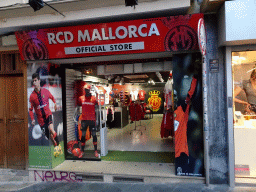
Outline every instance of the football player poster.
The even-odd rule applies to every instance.
[[[58,66],[47,63],[32,63],[28,64],[27,73],[27,87],[28,109],[28,118],[29,140],[29,162],[30,168],[52,168],[64,161],[64,157],[63,128],[62,100],[61,78],[59,74]]]
[[[175,104],[174,111],[174,120],[175,142],[175,163],[176,175],[181,176],[203,176],[204,172],[204,168],[203,137],[203,113],[202,90],[202,68],[201,53],[194,53],[192,54],[178,54],[173,56],[173,70],[174,92],[174,100]]]

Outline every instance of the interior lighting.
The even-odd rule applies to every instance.
[[[240,64],[247,60],[247,53],[245,52],[233,52],[232,55],[232,64]]]

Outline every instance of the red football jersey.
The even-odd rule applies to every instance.
[[[33,108],[34,108],[37,118],[38,122],[40,126],[43,126],[45,121],[48,117],[50,115],[52,115],[52,113],[49,107],[49,99],[51,99],[55,104],[56,102],[54,98],[48,89],[42,88],[41,88],[39,92],[36,92],[35,90],[31,93],[29,101],[30,102],[29,113],[32,121],[33,120],[34,120],[33,112]]]
[[[83,96],[79,97],[79,103],[81,104],[82,108],[82,119],[80,120],[94,120],[95,122],[96,118],[95,110],[95,106],[97,103],[96,98],[94,96],[88,97]]]
[[[139,90],[138,95],[139,95],[139,99],[142,101],[146,100],[145,99],[146,92],[143,90]]]

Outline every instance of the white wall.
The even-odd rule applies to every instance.
[[[19,5],[26,4],[30,1],[28,0],[3,0],[5,1],[0,1],[0,7],[6,7],[11,6],[17,4],[21,4]],[[57,1],[58,1],[60,0],[44,0],[44,2]],[[69,1],[71,0],[66,0],[66,1]],[[65,1],[63,0],[60,1]]]
[[[232,45],[251,44],[255,44],[256,42],[256,1],[252,0],[237,0],[233,1],[226,1],[223,10],[224,8],[224,12],[223,14],[221,9],[220,14],[221,19],[220,17],[219,30],[219,44],[220,46],[225,45]],[[223,27],[223,22],[221,21],[225,21],[225,25]]]
[[[6,0],[4,1],[0,1],[0,7],[5,7],[10,6],[16,4],[21,4],[28,3],[28,0]]]
[[[67,23],[71,24],[72,22],[83,21],[85,20],[119,16],[132,15],[147,13],[152,13],[158,11],[167,11],[171,10],[180,9],[187,10],[190,6],[190,0],[161,0],[157,1],[149,0],[140,0],[136,8],[132,7],[125,7],[125,0],[76,0],[65,0],[66,3],[62,3],[65,1],[56,1],[56,3],[52,3],[56,9],[65,15],[67,17],[64,17],[56,12],[50,8],[46,6],[38,11],[34,12],[34,11],[28,4],[24,4],[23,7],[9,8],[1,8],[0,15],[0,35],[4,35],[16,31],[24,30],[28,26],[32,27],[34,25],[49,26],[49,24],[61,24],[66,25]],[[68,1],[72,1],[68,3]]]

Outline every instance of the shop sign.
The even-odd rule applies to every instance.
[[[203,14],[194,14],[192,15],[163,17],[119,22],[104,23],[78,26],[41,29],[39,29],[32,31],[20,31],[15,33],[21,56],[23,60],[40,60],[49,59],[68,58],[94,56],[122,54],[144,53],[151,52],[162,52],[166,51],[175,52],[187,50],[198,50],[197,34],[198,22],[203,16]]]
[[[250,170],[249,165],[242,165],[238,164],[238,166],[236,163],[235,168],[235,175],[244,176],[250,176]]]
[[[219,72],[219,60],[217,59],[211,59],[210,58],[209,63],[210,72]]]
[[[203,56],[207,55],[206,54],[206,34],[204,20],[203,18],[200,18],[198,22],[198,41],[200,50]]]

